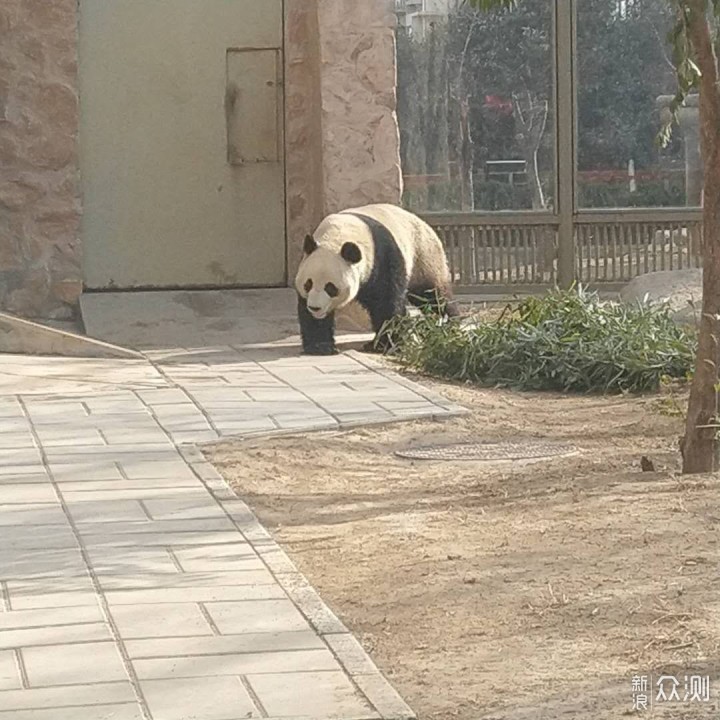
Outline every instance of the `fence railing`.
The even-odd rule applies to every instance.
[[[454,282],[458,290],[529,285],[553,285],[556,281],[562,247],[558,243],[558,217],[548,213],[495,212],[491,213],[428,213],[423,216],[437,231],[446,248]],[[649,210],[602,210],[577,212],[573,219],[573,260],[576,280],[591,285],[626,282],[639,275],[653,271],[701,267],[701,209],[658,209]]]

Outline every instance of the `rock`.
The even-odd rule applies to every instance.
[[[678,324],[695,325],[699,316],[702,300],[702,269],[683,269],[685,270],[662,271],[640,275],[623,288],[620,294],[621,301],[628,303],[643,300],[646,296],[649,303],[667,303],[673,318]]]
[[[43,193],[42,189],[33,184],[24,182],[13,178],[0,181],[0,207],[6,210],[17,210],[31,205],[41,197]]]
[[[399,134],[396,115],[394,27],[397,20],[387,0],[317,0],[287,0],[286,124],[285,128],[288,219],[288,273],[293,277],[300,262],[302,243],[306,233],[312,231],[326,213],[374,202],[400,203],[402,194]]]

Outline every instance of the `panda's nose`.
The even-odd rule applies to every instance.
[[[312,312],[318,312],[322,309],[320,307],[310,306],[308,306],[308,309]]]

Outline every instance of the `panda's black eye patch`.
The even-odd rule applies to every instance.
[[[324,289],[327,295],[333,298],[337,296],[339,292],[338,288],[332,283],[328,281]]]
[[[312,290],[313,284],[312,279],[308,279],[304,284],[304,288],[305,292],[310,292],[311,288]]]

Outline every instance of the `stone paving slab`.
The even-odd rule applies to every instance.
[[[0,720],[236,720],[243,717],[294,720],[356,720],[412,718],[412,712],[377,670],[368,656],[259,522],[197,449],[197,444],[230,436],[332,429],[425,416],[446,416],[463,411],[443,398],[398,377],[376,361],[352,352],[329,358],[298,357],[294,348],[241,349],[223,347],[189,351],[178,349],[150,354],[149,362],[0,356]]]

